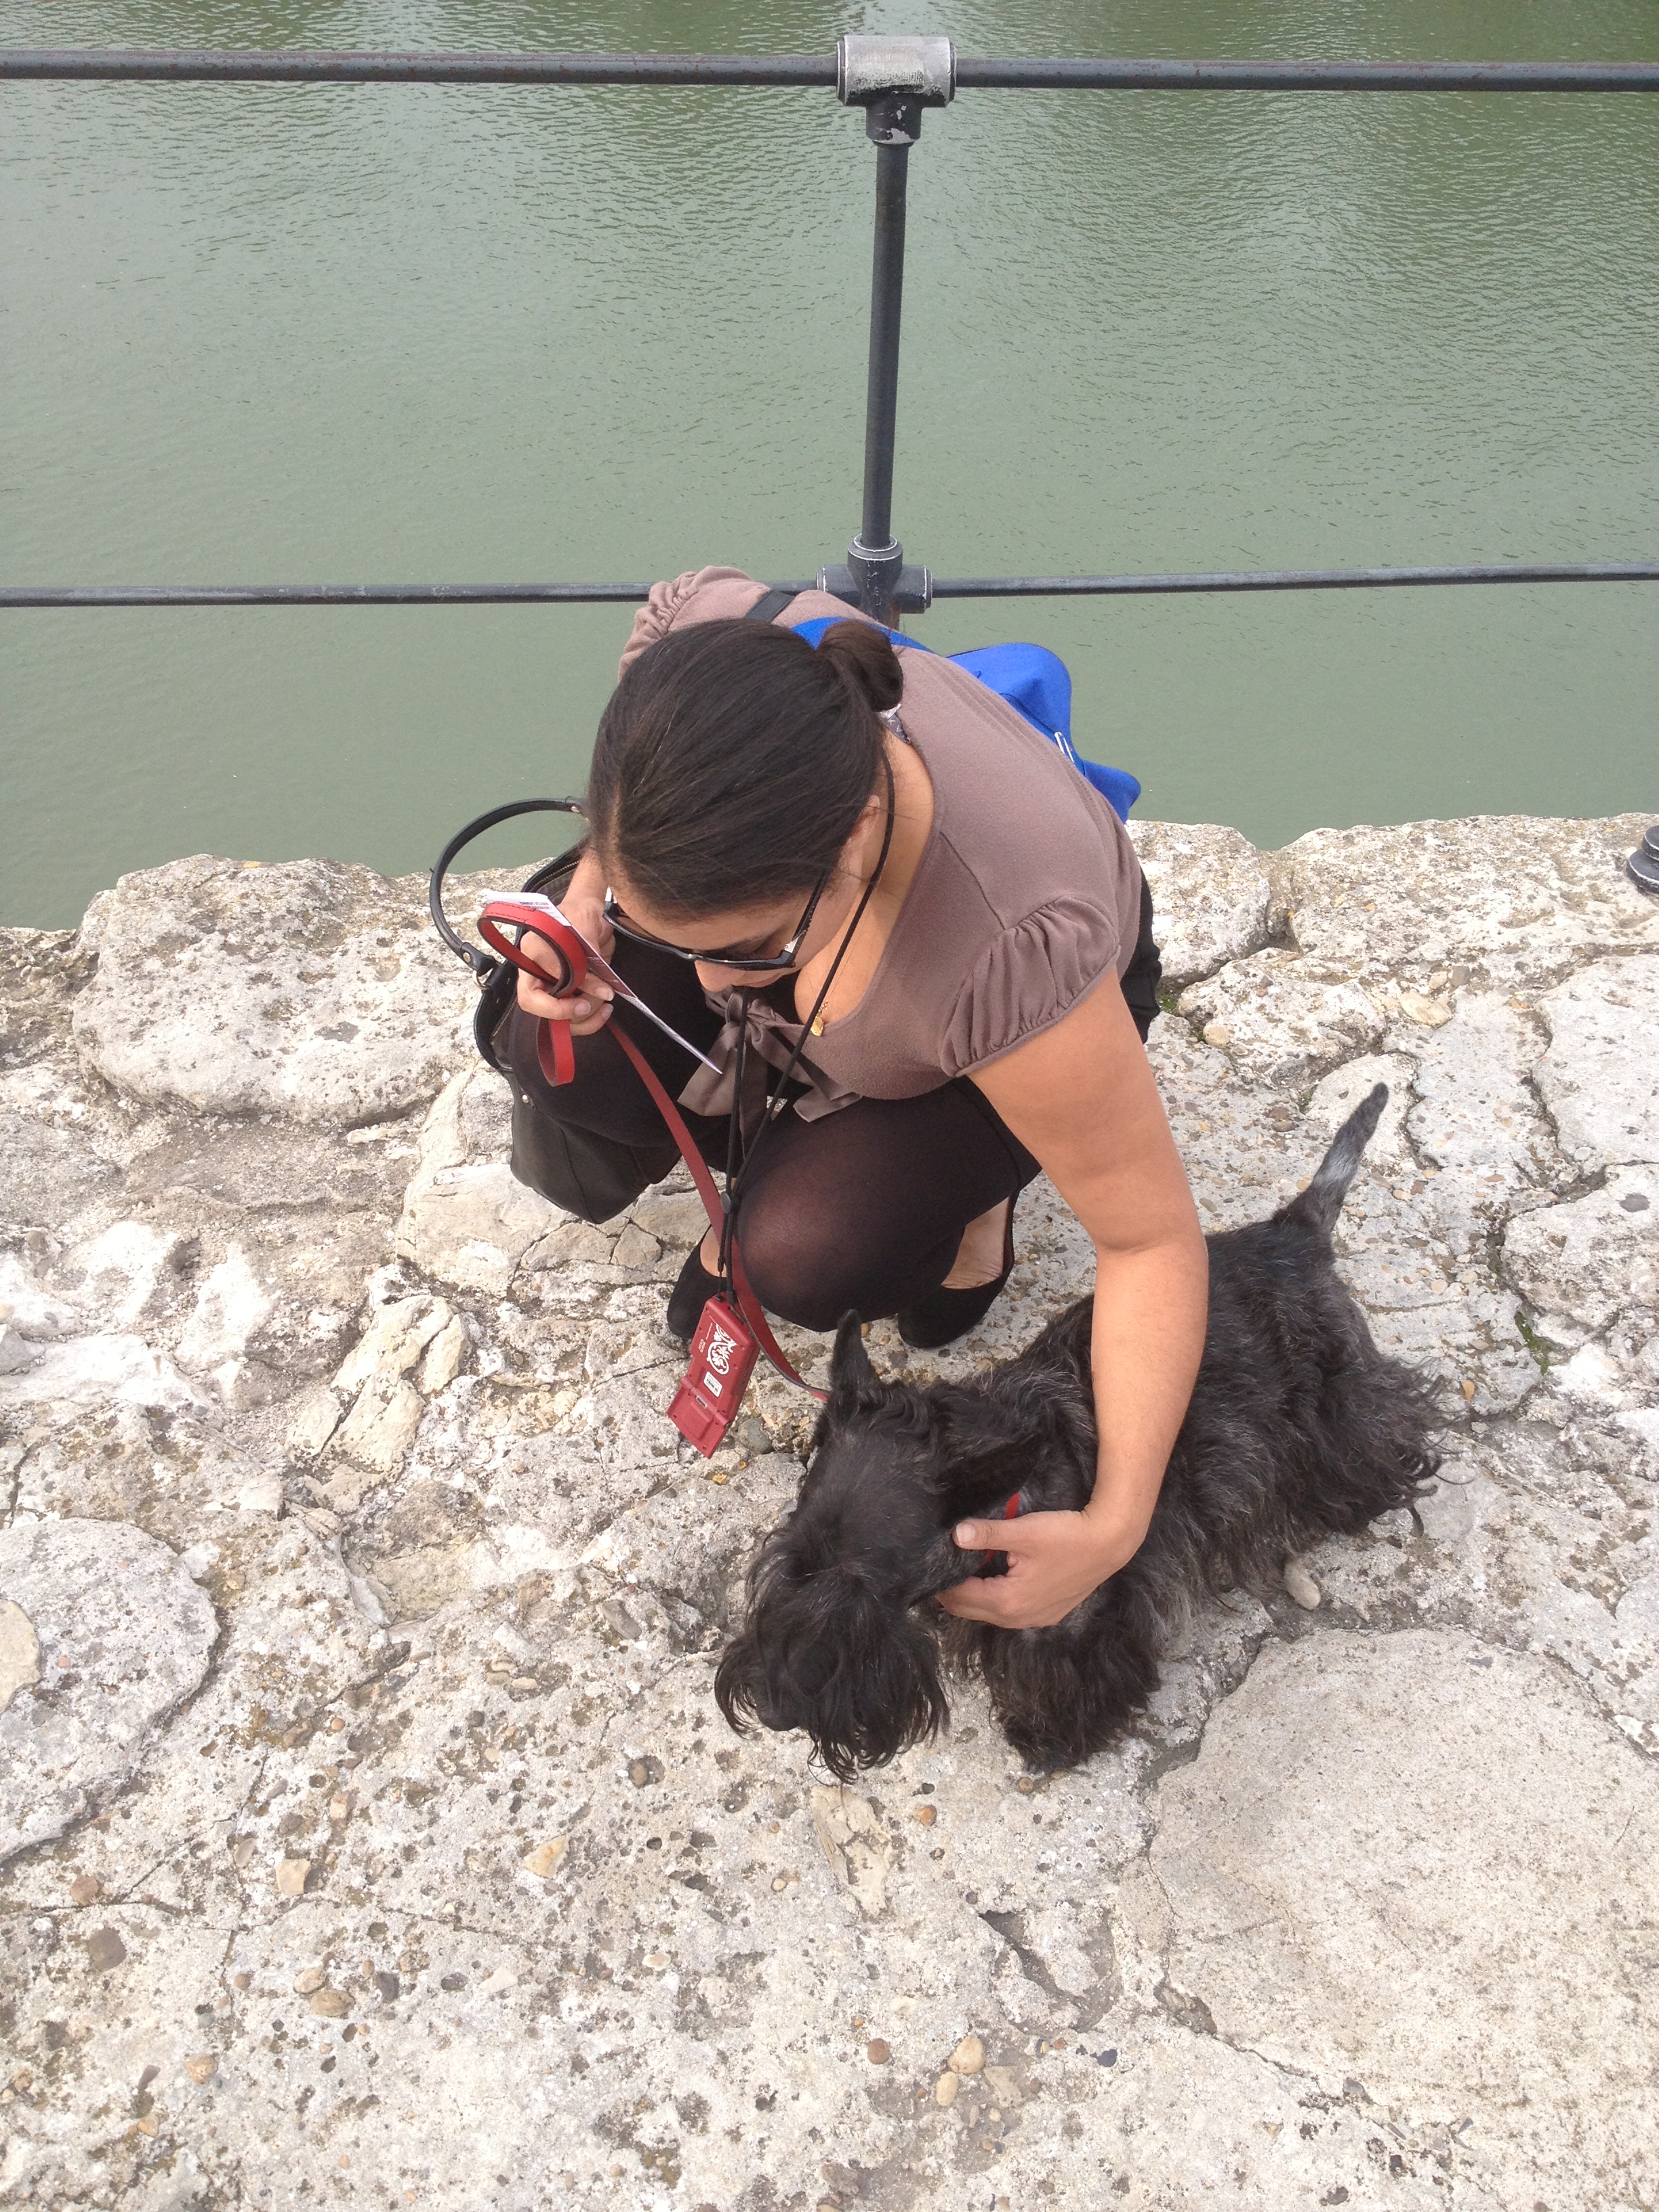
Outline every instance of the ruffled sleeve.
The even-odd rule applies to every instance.
[[[1063,896],[1045,904],[998,934],[981,954],[947,1017],[940,1048],[941,1065],[948,1079],[970,1073],[1062,1019],[1107,974],[1116,971],[1121,933],[1116,916],[1092,900]]]
[[[635,659],[669,629],[700,621],[741,617],[764,595],[766,587],[737,568],[711,566],[652,585],[646,604],[635,617],[632,632],[619,661],[619,677]]]

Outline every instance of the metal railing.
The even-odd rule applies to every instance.
[[[842,105],[863,107],[877,164],[863,489],[860,528],[842,562],[824,564],[810,580],[889,623],[938,599],[1659,580],[1659,561],[1110,575],[934,578],[927,568],[907,563],[891,526],[908,158],[927,108],[946,106],[960,90],[1582,93],[1659,92],[1659,64],[1397,63],[961,58],[945,38],[849,34],[831,57],[76,50],[0,50],[0,81],[108,82],[834,88]],[[550,604],[643,601],[644,583],[28,586],[0,587],[0,607]]]

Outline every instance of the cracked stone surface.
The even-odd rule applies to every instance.
[[[201,1685],[218,1629],[212,1606],[167,1546],[116,1521],[66,1519],[17,1522],[0,1532],[0,1595],[7,1613],[7,1651],[13,1660],[0,1726],[0,1859],[63,1833],[130,1775],[155,1726]]]
[[[1650,1055],[1630,1048],[1631,1033],[1659,1026],[1659,956],[1597,962],[1542,998],[1539,1007],[1551,1039],[1536,1070],[1539,1095],[1553,1116],[1563,1150],[1583,1170],[1638,1163],[1659,1164],[1659,1095],[1656,1095]]]
[[[1377,1079],[1394,1094],[1339,1227],[1339,1257],[1380,1339],[1433,1377],[1446,1415],[1446,1464],[1420,1507],[1307,1556],[1315,1606],[1234,1596],[1201,1611],[1139,1727],[1085,1771],[1025,1775],[969,1688],[945,1738],[841,1790],[787,1737],[732,1737],[712,1704],[711,1676],[753,1545],[793,1499],[811,1409],[767,1374],[715,1462],[689,1458],[661,1415],[678,1372],[661,1304],[702,1214],[680,1176],[602,1228],[571,1221],[510,1181],[505,1087],[467,1057],[471,986],[422,932],[419,888],[324,864],[176,863],[103,895],[81,933],[0,932],[0,1785],[25,1811],[0,1881],[0,2203],[72,2209],[365,2203],[812,2212],[817,2206],[1443,2207],[1468,2212],[1659,2206],[1656,1761],[1659,1761],[1659,1319],[1655,1265],[1658,911],[1620,873],[1639,823],[1485,822],[1313,834],[1277,855],[1206,825],[1138,824],[1179,1000],[1151,1053],[1206,1227],[1259,1218],[1304,1183],[1337,1124]],[[1042,1183],[1022,1198],[1010,1289],[969,1340],[923,1357],[876,1324],[872,1356],[914,1376],[959,1374],[1013,1351],[1087,1283],[1088,1241]],[[822,1371],[827,1340],[782,1331],[803,1372]]]
[[[461,1055],[453,958],[431,932],[416,878],[394,885],[365,867],[331,861],[297,861],[260,867],[198,856],[125,878],[94,906],[98,967],[74,1009],[74,1034],[88,1066],[121,1092],[148,1101],[232,1115],[275,1110],[303,1121],[345,1127],[374,1122],[429,1101]]]
[[[1243,1686],[1216,1713],[1197,1760],[1159,1785],[1152,1866],[1169,1903],[1169,1978],[1226,2040],[1312,2081],[1331,2097],[1386,2079],[1401,2124],[1419,2135],[1460,2131],[1459,2155],[1503,2203],[1573,2190],[1587,2162],[1601,2172],[1607,2201],[1638,2195],[1649,2166],[1636,2148],[1648,2130],[1659,2026],[1659,1775],[1547,1662],[1441,1629],[1368,1637],[1343,1631],[1267,1649]],[[1502,2125],[1468,2124],[1468,2114],[1505,2108]],[[1455,1819],[1425,1819],[1425,1806],[1455,1807]]]
[[[1131,822],[1130,834],[1160,918],[1159,941],[1164,990],[1177,990],[1266,945],[1269,930],[1271,883],[1263,856],[1236,830],[1213,825]]]

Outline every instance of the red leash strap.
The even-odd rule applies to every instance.
[[[478,921],[479,933],[494,950],[557,996],[567,996],[581,988],[586,975],[586,948],[576,933],[542,909],[502,897],[488,901]],[[710,1172],[675,1104],[639,1049],[613,1018],[611,1028],[619,1045],[635,1066],[674,1138],[717,1235],[723,1231],[724,1217],[720,1195]],[[747,1279],[734,1237],[729,1247],[732,1283],[738,1310],[770,1362],[789,1380],[821,1401],[828,1395],[805,1383],[780,1348]],[[574,1079],[574,1046],[567,1024],[541,1020],[537,1023],[538,1057],[544,1076],[556,1087]],[[557,973],[544,969],[521,953],[517,941],[503,934],[502,925],[541,936],[560,956]]]
[[[711,1174],[676,1106],[640,1050],[613,1018],[611,1028],[617,1041],[634,1064],[674,1137],[717,1235],[722,1231],[724,1218],[720,1196]],[[729,1246],[732,1282],[740,1315],[752,1330],[769,1361],[790,1381],[822,1401],[828,1394],[805,1383],[780,1348],[745,1274],[735,1236]]]

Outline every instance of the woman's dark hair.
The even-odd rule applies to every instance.
[[[897,704],[903,688],[899,661],[884,632],[863,621],[836,622],[815,649],[787,629],[741,620],[714,620],[665,634],[625,672],[601,719],[589,779],[586,806],[595,845],[605,860],[658,912],[684,920],[808,891],[835,860],[878,782],[884,744],[878,714]]]

